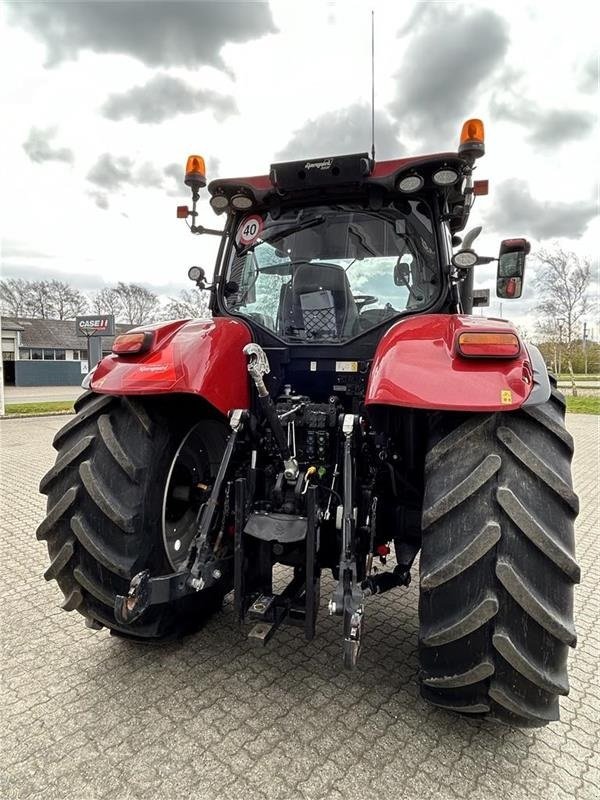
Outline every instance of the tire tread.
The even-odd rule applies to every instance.
[[[54,444],[58,451],[56,463],[42,479],[39,489],[48,496],[46,516],[37,529],[37,539],[46,540],[51,562],[45,574],[46,580],[55,579],[64,594],[63,609],[80,612],[93,628],[105,627],[122,637],[134,640],[164,639],[196,629],[221,606],[224,589],[210,589],[172,603],[153,607],[140,619],[127,626],[118,624],[114,618],[115,596],[127,592],[130,580],[140,569],[149,568],[155,575],[170,571],[163,549],[157,505],[156,481],[176,444],[175,437],[189,424],[195,424],[204,418],[172,420],[163,416],[162,405],[147,399],[117,397],[86,392],[75,403],[77,414],[55,435]],[[210,418],[211,431],[219,422]]]
[[[421,693],[430,703],[467,714],[487,714],[520,726],[541,726],[559,717],[558,697],[568,693],[567,653],[577,642],[572,616],[573,587],[581,577],[575,557],[573,524],[580,505],[569,475],[574,442],[564,426],[564,401],[552,377],[552,395],[545,404],[520,411],[468,416],[439,415],[432,424],[432,445],[425,462],[425,494],[423,503],[420,606]]]

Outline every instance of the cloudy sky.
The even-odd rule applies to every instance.
[[[376,145],[379,159],[455,149],[463,119],[479,115],[486,123],[486,152],[475,177],[490,179],[490,194],[477,200],[471,223],[485,225],[477,246],[480,254],[495,255],[501,237],[526,235],[536,248],[555,240],[582,255],[597,258],[600,227],[598,219],[598,62],[596,14],[588,1],[554,2],[397,2],[393,0],[323,2],[202,2],[5,0],[0,9],[2,133],[1,222],[3,277],[62,278],[87,291],[121,280],[142,282],[162,294],[185,288],[187,267],[194,263],[213,268],[215,239],[190,236],[184,223],[175,218],[175,206],[189,198],[182,181],[186,155],[199,152],[207,159],[209,178],[266,173],[272,161],[369,150],[370,140],[370,9],[376,13]],[[525,299],[512,305],[511,315],[523,321],[533,298],[531,269]],[[479,268],[477,286],[491,286],[491,268]],[[204,200],[201,223],[221,225]]]

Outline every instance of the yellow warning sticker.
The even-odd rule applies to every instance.
[[[335,361],[335,373],[352,372],[358,372],[358,362],[354,361]]]
[[[502,390],[501,393],[501,403],[504,404],[512,404],[513,402],[513,398],[512,391],[510,390]]]

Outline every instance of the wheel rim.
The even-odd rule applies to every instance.
[[[176,451],[168,473],[163,497],[162,514],[162,530],[164,550],[171,567],[176,571],[182,568],[186,562],[188,550],[196,532],[198,518],[201,507],[208,499],[214,475],[202,430],[203,422],[194,425],[184,437]]]

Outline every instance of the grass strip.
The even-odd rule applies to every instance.
[[[567,411],[571,413],[594,414],[600,414],[600,397],[594,396],[579,396],[575,397],[567,395],[565,399],[567,404]]]
[[[73,400],[65,401],[53,401],[45,402],[23,403],[6,404],[5,409],[7,416],[13,414],[34,414],[49,413],[61,411],[73,411]]]
[[[576,383],[583,383],[589,381],[593,381],[597,382],[600,381],[600,375],[594,374],[574,374],[574,378]],[[557,380],[561,382],[570,382],[572,377],[568,374],[563,374],[558,376]]]

